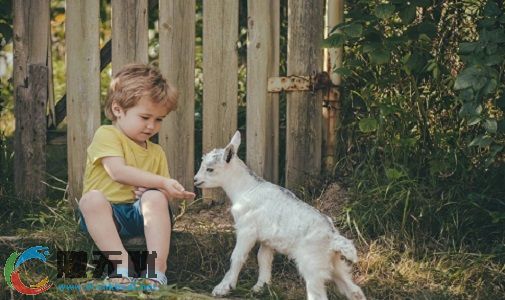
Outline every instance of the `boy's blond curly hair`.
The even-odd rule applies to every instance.
[[[178,91],[171,85],[170,85],[157,69],[151,66],[140,64],[130,64],[123,67],[113,78],[109,86],[107,101],[105,107],[105,114],[108,119],[115,122],[116,118],[112,111],[112,103],[116,102],[122,109],[126,111],[137,104],[142,97],[147,96],[155,103],[160,103],[166,106],[169,111],[175,110],[177,106]]]

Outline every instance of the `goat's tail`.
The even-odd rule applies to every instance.
[[[354,263],[358,261],[357,251],[352,241],[344,237],[339,234],[335,234],[332,242],[331,243],[331,248],[335,251],[341,253],[345,258]]]

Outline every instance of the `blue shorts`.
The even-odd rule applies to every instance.
[[[144,236],[144,229],[143,216],[141,210],[140,204],[141,200],[137,199],[134,203],[116,204],[111,204],[113,214],[113,218],[118,232],[120,237],[125,238],[140,236]],[[81,230],[86,233],[88,232],[86,224],[84,218],[82,214],[79,209],[79,226]],[[174,218],[169,204],[168,209],[169,215],[172,227],[173,229],[174,222]]]

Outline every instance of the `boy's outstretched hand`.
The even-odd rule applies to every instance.
[[[194,199],[196,195],[194,193],[186,191],[184,187],[177,181],[173,179],[165,179],[161,187],[165,195],[171,198],[186,199]]]

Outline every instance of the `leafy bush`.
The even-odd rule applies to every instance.
[[[346,6],[345,22],[335,27],[331,35],[325,42],[326,47],[345,47],[344,66],[336,71],[344,76],[342,140],[341,160],[335,169],[339,175],[351,174],[355,199],[349,213],[360,228],[370,235],[391,235],[445,239],[457,245],[470,245],[472,241],[495,241],[505,238],[502,229],[505,225],[505,192],[503,188],[505,129],[503,125],[505,49],[505,16],[502,3],[495,1],[404,1],[394,0],[386,3],[374,1],[355,1]]]

